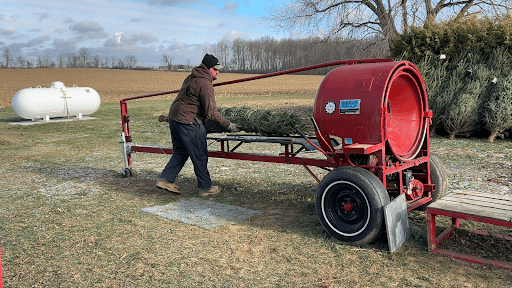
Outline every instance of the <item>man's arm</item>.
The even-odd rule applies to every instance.
[[[225,128],[229,128],[231,122],[223,117],[221,113],[217,110],[214,95],[214,91],[213,86],[209,83],[205,83],[206,85],[201,85],[201,89],[199,94],[201,103],[205,110],[205,114],[206,118],[219,123],[219,124]]]

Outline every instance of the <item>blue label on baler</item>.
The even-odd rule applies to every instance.
[[[350,99],[348,100],[340,100],[340,103],[339,108],[340,114],[360,114],[360,104],[361,100],[359,99]]]

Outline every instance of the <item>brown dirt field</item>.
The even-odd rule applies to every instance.
[[[15,93],[21,89],[33,87],[49,87],[53,81],[61,81],[66,86],[90,87],[96,90],[100,95],[102,102],[114,102],[129,97],[179,89],[184,79],[188,76],[189,72],[148,71],[82,68],[50,68],[46,69],[0,69],[0,77],[3,81],[0,85],[0,107],[6,107],[11,106],[11,100]],[[289,94],[310,94],[315,93],[324,76],[296,75],[283,75],[270,78],[216,87],[216,97],[251,95],[265,95],[282,93]],[[249,74],[220,73],[215,83],[256,76]],[[175,96],[171,95],[159,98],[170,98]]]

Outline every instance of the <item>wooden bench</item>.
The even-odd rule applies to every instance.
[[[512,271],[512,263],[498,261],[472,255],[460,253],[445,249],[438,248],[439,244],[449,238],[459,226],[459,219],[471,220],[506,227],[512,227],[512,197],[508,196],[485,193],[474,192],[462,190],[456,190],[431,204],[427,208],[427,227],[428,251],[449,256],[473,263],[498,266]],[[452,225],[436,238],[436,226],[435,217],[439,215],[451,217]],[[485,236],[491,236],[488,232],[466,229],[469,232]],[[512,242],[512,237],[497,235],[492,234],[494,237],[501,238]]]

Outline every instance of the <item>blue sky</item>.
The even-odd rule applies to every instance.
[[[78,53],[79,48],[86,47],[90,55],[97,54],[103,58],[114,56],[121,59],[128,55],[136,56],[140,65],[158,65],[164,52],[173,57],[173,63],[198,65],[208,46],[224,40],[231,40],[239,37],[245,39],[256,39],[268,35],[278,39],[289,36],[276,32],[263,18],[268,15],[270,7],[280,6],[289,1],[260,0],[233,0],[229,1],[213,0],[84,0],[77,1],[63,0],[52,1],[34,0],[23,0],[11,1],[0,0],[0,53],[7,48],[16,59],[20,55],[28,60],[48,55],[55,61],[59,53]]]

